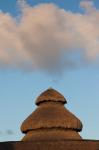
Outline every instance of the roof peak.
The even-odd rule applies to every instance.
[[[40,94],[38,98],[36,100],[36,105],[40,105],[41,103],[48,102],[59,102],[64,104],[67,103],[67,102],[64,96],[60,93],[51,87],[49,88]]]

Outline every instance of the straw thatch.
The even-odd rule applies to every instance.
[[[48,130],[42,129],[38,129],[40,130],[34,130],[27,133],[26,136],[23,137],[22,141],[35,141],[39,140],[40,141],[45,141],[46,140],[47,141],[54,140],[52,141],[56,140],[60,141],[61,140],[74,139],[78,140],[76,139],[82,139],[80,135],[76,132],[71,130],[66,130],[66,131],[62,129],[46,129]]]
[[[62,105],[56,104],[57,105],[50,103],[52,104],[48,104],[42,105],[42,107],[37,108],[23,123],[21,127],[21,131],[24,133],[27,133],[29,131],[42,128],[57,128],[72,129],[77,131],[81,131],[82,129],[82,124],[78,118],[77,118]]]
[[[64,97],[58,92],[52,89],[48,89],[48,90],[42,93],[38,98],[36,102],[37,105],[41,104],[40,105],[23,123],[21,127],[21,131],[27,135],[23,138],[23,142],[25,140],[37,139],[35,138],[43,139],[47,137],[50,138],[52,137],[57,139],[57,135],[59,140],[61,137],[66,138],[64,139],[69,138],[79,139],[81,138],[79,134],[76,132],[80,132],[82,129],[82,124],[80,120],[68,110],[64,107],[63,103],[67,102],[66,101]]]
[[[51,88],[47,90],[40,94],[41,95],[37,98],[36,103],[36,105],[38,105],[42,103],[43,102],[49,101],[58,102],[62,102],[63,104],[67,103],[67,102],[63,95],[58,92],[55,90]]]
[[[83,139],[79,140],[78,139],[76,140],[71,139],[69,140],[43,140],[45,141],[41,140],[26,142],[22,142],[16,141],[12,142],[8,141],[10,142],[0,142],[0,150],[99,150],[99,140],[81,140]]]

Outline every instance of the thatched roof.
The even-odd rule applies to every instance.
[[[42,105],[42,107],[38,107],[23,123],[21,127],[21,131],[24,133],[27,133],[30,129],[30,131],[32,130],[44,128],[61,128],[74,130],[79,131],[83,130],[82,129],[82,124],[78,118],[76,117],[69,111],[63,106],[58,104],[46,104],[48,105],[44,104],[46,105]]]
[[[37,132],[41,130],[43,131],[49,131],[48,130],[52,131],[52,129],[60,131],[61,130],[65,130],[63,131],[68,133],[63,134],[67,138],[66,136],[71,137],[69,136],[73,137],[80,138],[80,136],[76,133],[79,132],[82,130],[82,124],[80,120],[68,110],[65,108],[63,104],[67,102],[66,101],[64,97],[58,92],[57,91],[52,89],[48,89],[48,90],[44,92],[37,98],[36,103],[38,105],[39,105],[35,111],[22,123],[21,130],[24,133],[26,133],[26,137],[23,139],[27,139],[35,136],[31,134],[37,133],[34,135],[36,136],[40,135],[40,132]],[[46,135],[48,135],[48,132],[47,133]],[[67,132],[68,131],[69,129],[69,132]],[[52,134],[53,136],[53,131]],[[70,133],[70,135],[68,134],[69,133]],[[42,139],[43,135],[41,138]],[[44,132],[43,133],[44,135]]]
[[[92,140],[46,140],[42,141],[38,140],[38,141],[22,142],[1,142],[0,145],[0,150],[99,150],[99,139],[98,141]]]
[[[40,105],[38,104],[48,101],[56,102],[60,102],[64,104],[67,103],[67,102],[63,95],[61,94],[57,91],[51,88],[49,88],[49,89],[40,94],[40,96],[38,97],[36,101],[36,105]]]
[[[53,128],[55,129],[45,129],[33,130],[27,133],[26,136],[23,137],[22,141],[39,141],[37,140],[43,141],[48,140],[46,141],[54,140],[52,141],[57,140],[63,140],[74,139],[78,140],[77,139],[79,140],[83,138],[76,132],[71,130],[68,130],[64,131],[66,130],[59,128],[61,129],[57,129]]]

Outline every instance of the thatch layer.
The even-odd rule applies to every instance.
[[[47,90],[40,94],[40,96],[38,97],[36,101],[36,105],[38,105],[42,103],[47,101],[60,102],[64,104],[67,103],[67,102],[63,95],[58,92],[55,90],[50,88],[50,89]]]
[[[47,104],[42,104],[42,106],[38,107],[23,123],[21,127],[21,131],[24,133],[28,133],[26,132],[37,129],[46,128],[61,128],[68,129],[72,130],[70,129],[77,131],[81,131],[82,129],[82,124],[80,120],[63,106],[64,105],[50,103],[45,103]]]
[[[63,140],[72,139],[77,139],[75,140],[80,139],[82,139],[80,135],[75,131],[67,130],[68,131],[61,129],[45,129],[47,130],[43,129],[39,129],[41,130],[34,130],[29,132],[23,137],[22,141],[37,141],[38,140],[43,141],[47,140],[46,141],[54,140],[52,141],[56,140],[60,140],[59,141]]]
[[[37,141],[32,141],[28,142],[30,141],[21,142],[17,141],[19,142],[0,142],[0,150],[99,150],[99,140],[81,140],[83,139],[79,140],[72,139],[70,140],[46,140],[46,139],[43,141],[38,139]]]

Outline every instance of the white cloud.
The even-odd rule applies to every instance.
[[[65,69],[69,68],[85,63],[85,61],[94,62],[99,56],[99,10],[95,8],[92,2],[83,1],[85,2],[81,2],[81,7],[85,8],[85,13],[81,14],[82,13],[75,13],[68,11],[59,8],[53,4],[43,4],[32,7],[24,3],[25,4],[20,6],[21,10],[20,20],[11,16],[11,15],[6,13],[0,12],[0,66],[7,68],[16,68],[24,70],[39,70],[51,72],[55,71],[62,71]],[[80,58],[77,60],[78,56]]]

